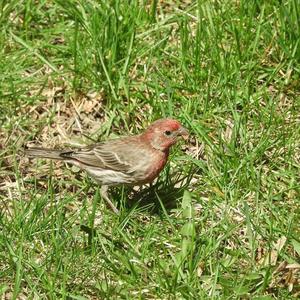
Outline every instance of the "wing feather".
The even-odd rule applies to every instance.
[[[128,147],[128,140],[112,140],[112,141],[96,144],[80,150],[76,151],[72,153],[72,158],[76,160],[82,164],[98,168],[109,170],[118,171],[129,174],[133,172],[135,168],[136,162],[135,160],[130,161],[130,153],[132,153],[132,147]]]

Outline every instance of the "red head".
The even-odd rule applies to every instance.
[[[177,121],[172,119],[159,119],[150,125],[146,131],[141,136],[145,138],[150,142],[152,147],[158,150],[167,151],[172,145],[176,143],[178,137],[188,135],[188,131]]]

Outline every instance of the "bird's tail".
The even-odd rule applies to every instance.
[[[58,160],[66,160],[68,159],[68,155],[65,155],[71,152],[70,151],[66,151],[51,149],[47,149],[43,148],[31,147],[33,148],[29,148],[25,149],[25,154],[30,157],[35,157],[51,159]]]

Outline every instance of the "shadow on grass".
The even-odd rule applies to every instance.
[[[141,189],[141,190],[131,193],[127,202],[127,207],[132,208],[134,207],[139,210],[145,210],[150,213],[159,214],[163,210],[169,211],[177,207],[180,199],[182,198],[186,186],[177,187],[173,184],[164,184],[162,185],[156,185]]]
[[[137,191],[130,188],[124,187],[124,189],[119,189],[111,190],[110,194],[112,199],[124,199],[123,204],[124,208],[131,210],[144,211],[151,214],[160,214],[163,210],[165,214],[166,213],[175,208],[177,208],[180,203],[185,189],[188,189],[190,183],[194,173],[191,169],[186,176],[180,173],[172,177],[166,176],[166,180],[159,180],[154,184],[150,184],[150,186],[143,186]],[[124,196],[120,195],[120,191]]]

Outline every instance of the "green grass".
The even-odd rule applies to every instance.
[[[0,296],[9,299],[278,299],[298,298],[300,291],[300,185],[300,10],[298,1],[131,1],[63,1],[1,0],[0,5],[0,253]],[[122,187],[111,191],[113,200],[121,209],[121,216],[113,215],[102,201],[98,188],[86,175],[60,163],[43,160],[29,160],[22,155],[22,148],[29,143],[52,147],[64,144],[75,145],[92,142],[86,135],[97,141],[121,135],[138,133],[155,119],[167,116],[177,118],[191,131],[190,140],[172,150],[170,162],[154,186],[134,196]]]

